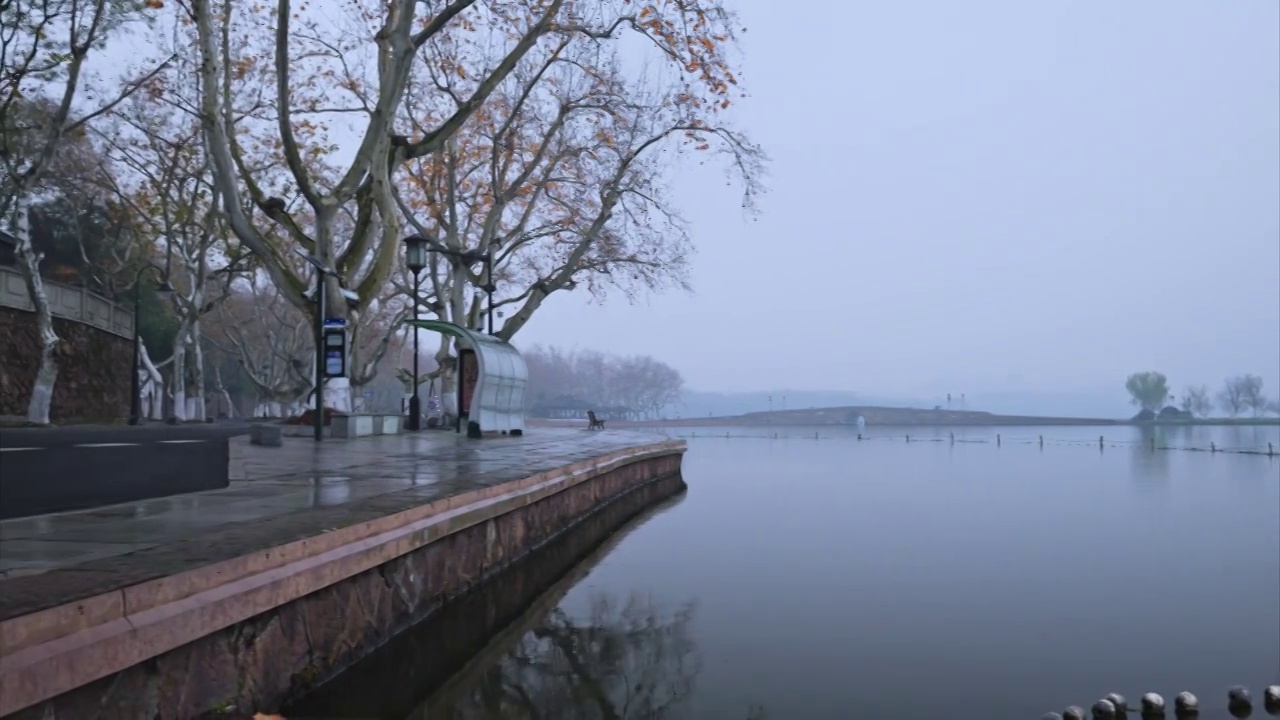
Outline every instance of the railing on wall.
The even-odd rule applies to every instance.
[[[53,316],[82,323],[128,339],[132,339],[133,327],[133,311],[85,289],[71,286],[44,278],[43,284]],[[0,306],[27,311],[35,311],[23,278],[18,269],[0,266]]]

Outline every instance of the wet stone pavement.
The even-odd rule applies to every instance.
[[[446,431],[319,442],[301,438],[286,438],[283,448],[253,447],[244,436],[230,440],[230,488],[80,511],[0,522],[0,620],[303,538],[346,525],[367,521],[471,490],[503,483],[611,452],[662,441],[665,437],[651,433],[618,431],[590,432],[574,428],[535,428],[523,437],[496,436],[475,440]]]

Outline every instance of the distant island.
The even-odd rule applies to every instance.
[[[664,426],[669,427],[743,426],[856,426],[860,416],[868,426],[1090,426],[1125,425],[1280,425],[1280,418],[1231,418],[1155,417],[1148,419],[1118,419],[1009,415],[1002,415],[979,411],[867,406],[836,407],[754,412],[737,415],[675,418],[627,421],[610,421],[610,427]]]

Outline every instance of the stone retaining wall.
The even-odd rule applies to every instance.
[[[51,420],[80,419],[106,420],[127,417],[131,384],[132,347],[131,340],[96,327],[71,320],[54,317],[54,330],[62,341],[58,356],[59,371],[50,408]],[[39,363],[40,343],[35,313],[0,306],[0,415],[25,417]]]
[[[14,718],[171,718],[218,717],[276,707],[307,692],[446,602],[554,537],[605,504],[651,484],[678,476],[684,447],[666,446],[600,464],[585,463],[450,499],[437,512],[386,531],[280,565],[266,565],[256,574],[165,602],[163,598],[118,620],[87,626],[71,635],[36,641],[42,624],[32,621],[30,631],[13,628],[19,652],[10,655],[1,690],[18,695],[32,692],[32,683],[50,684],[94,665],[133,657],[128,666],[14,713]],[[199,632],[194,638],[147,657],[147,648],[164,648],[168,639]],[[166,592],[209,579],[172,582]],[[148,595],[167,594],[160,586]],[[285,547],[278,555],[299,552]],[[324,535],[312,545],[325,546]]]

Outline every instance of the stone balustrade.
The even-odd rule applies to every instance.
[[[43,283],[52,314],[56,317],[79,322],[127,339],[132,339],[134,318],[132,309],[118,305],[103,297],[84,289],[57,282],[46,278]],[[0,266],[0,306],[31,312],[34,308],[21,272],[15,268]]]

